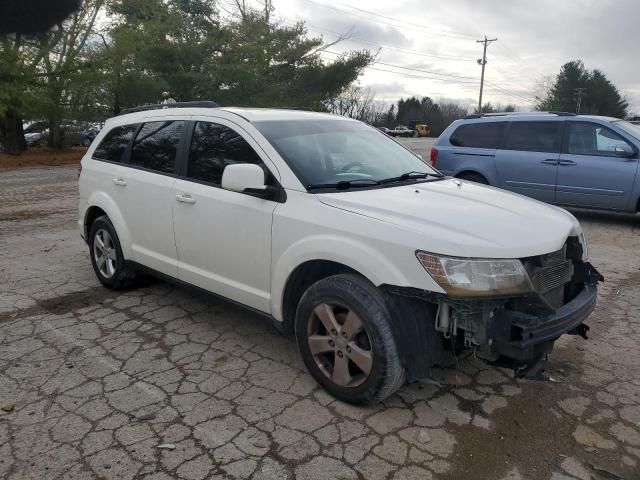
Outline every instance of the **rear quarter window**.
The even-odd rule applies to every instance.
[[[478,123],[464,124],[458,127],[453,133],[450,138],[450,142],[453,146],[479,148],[495,149],[500,147],[506,126],[506,122],[488,122],[484,123]]]
[[[124,153],[130,142],[136,130],[137,125],[127,125],[114,128],[108,132],[94,151],[92,158],[102,160],[114,162],[120,162]]]

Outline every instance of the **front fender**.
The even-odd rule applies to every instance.
[[[302,239],[289,246],[276,260],[272,269],[272,285],[271,308],[272,314],[277,320],[282,321],[282,300],[286,284],[293,271],[300,265],[306,262],[316,260],[332,261],[346,266],[361,274],[376,286],[387,284],[391,285],[416,286],[416,281],[402,271],[419,272],[422,287],[428,287],[435,290],[440,288],[421,269],[412,252],[406,260],[412,264],[410,269],[403,269],[404,261],[393,261],[381,251],[365,243],[349,238],[333,234],[324,234]]]
[[[98,207],[104,211],[109,218],[115,229],[118,237],[123,254],[125,258],[131,258],[131,238],[129,230],[121,212],[111,197],[102,191],[95,191],[88,196],[87,206],[88,204],[87,213],[92,206]]]

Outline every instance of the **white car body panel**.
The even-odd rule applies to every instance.
[[[582,231],[576,219],[568,212],[515,194],[458,180],[447,180],[364,190],[329,193],[309,193],[277,152],[250,122],[262,120],[303,120],[325,114],[291,111],[225,108],[186,108],[168,111],[158,110],[124,115],[108,120],[82,161],[79,225],[83,229],[86,210],[92,206],[99,206],[109,215],[118,233],[125,257],[269,314],[282,321],[282,300],[288,279],[297,266],[311,260],[327,260],[343,264],[359,272],[376,285],[387,284],[444,293],[415,258],[416,250],[461,257],[518,258],[548,253],[560,249],[569,235],[577,235]],[[287,195],[286,203],[277,203],[203,184],[90,159],[93,151],[113,126],[168,118],[211,121],[225,124],[235,129],[250,143],[282,185]],[[121,171],[133,188],[113,189],[111,179]],[[196,199],[196,204],[184,205],[175,201],[178,193],[189,193]],[[346,122],[354,120],[331,116]]]
[[[509,192],[457,179],[444,180],[390,188],[319,195],[323,203],[388,223],[390,231],[402,236],[404,229],[421,235],[421,244],[414,248],[444,255],[462,257],[501,258],[519,258],[547,253],[559,250],[576,227],[576,221],[549,205]]]

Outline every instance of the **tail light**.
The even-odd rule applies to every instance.
[[[79,181],[81,175],[82,169],[82,165],[80,164],[79,168],[78,166],[77,175],[77,180]]]
[[[438,149],[434,147],[432,147],[430,153],[430,161],[433,167],[434,165],[435,167],[436,163],[438,154]]]

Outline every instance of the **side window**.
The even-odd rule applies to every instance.
[[[230,128],[219,124],[208,122],[196,122],[190,145],[187,176],[193,179],[204,181],[220,186],[224,169],[227,165],[239,163],[251,163],[263,166],[263,162],[255,151],[242,136]]]
[[[518,150],[538,152],[559,152],[561,139],[561,122],[512,122],[508,135],[505,148],[512,150]]]
[[[125,151],[135,132],[137,125],[127,125],[114,128],[108,132],[93,153],[93,158],[114,162],[120,162]]]
[[[184,130],[185,125],[185,121],[159,121],[145,123],[140,130],[134,141],[131,153],[130,164],[139,166],[159,172],[166,173],[174,173],[177,148]]]
[[[604,156],[613,155],[616,147],[621,147],[628,144],[621,136],[609,129],[601,125],[588,123],[569,122],[568,126],[567,135],[567,152],[571,154],[588,155],[602,155]]]
[[[494,122],[488,123],[484,122],[482,123],[473,123],[459,126],[450,137],[450,143],[456,146],[465,147],[484,148],[495,149],[500,147],[507,122]]]

